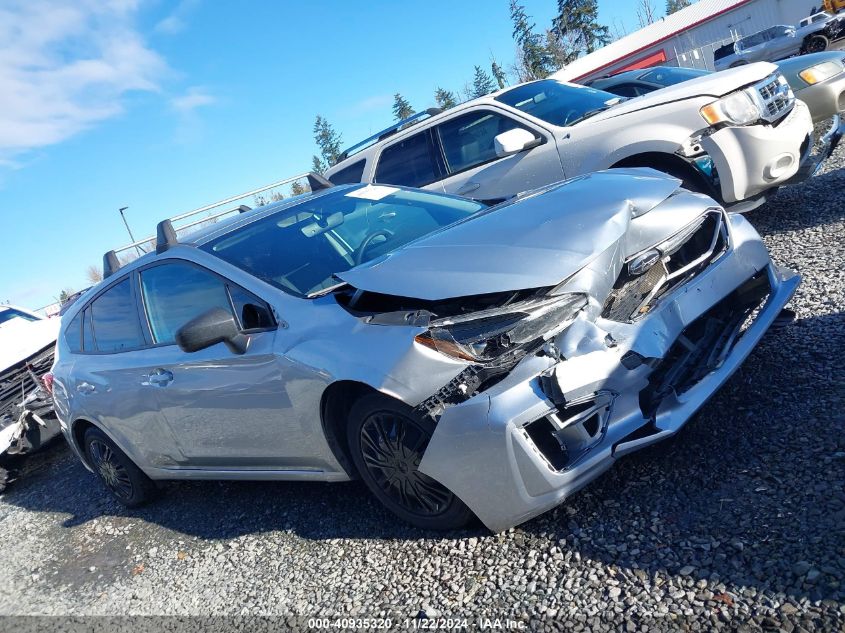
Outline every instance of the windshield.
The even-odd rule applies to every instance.
[[[497,100],[554,125],[561,126],[571,125],[600,112],[624,100],[616,95],[589,87],[569,85],[555,80],[547,79],[526,84],[507,91],[495,98]]]
[[[4,310],[0,310],[0,326],[14,319],[19,318],[25,321],[35,321],[40,320],[36,317],[12,308],[9,308]]]
[[[649,71],[639,76],[642,81],[656,84],[665,87],[673,85],[710,74],[710,72],[705,70],[684,68],[657,68]]]
[[[234,230],[201,246],[206,251],[289,293],[300,297],[315,294],[338,283],[334,275],[391,252],[421,237],[466,218],[487,207],[471,200],[423,191],[378,185],[364,185],[312,198]]]

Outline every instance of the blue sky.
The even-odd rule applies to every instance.
[[[318,0],[308,2],[187,0],[5,0],[0,7],[0,236],[3,254],[0,269],[0,300],[37,308],[50,303],[63,288],[78,289],[87,285],[85,269],[100,264],[103,252],[129,241],[116,209],[128,205],[127,217],[136,236],[151,235],[158,220],[308,169],[315,149],[311,133],[315,115],[322,114],[342,133],[345,146],[389,124],[393,94],[400,91],[417,110],[433,105],[433,91],[438,86],[458,92],[471,77],[475,63],[488,67],[493,57],[507,69],[515,56],[507,0],[405,2]],[[632,0],[599,0],[601,22],[631,32],[637,22]],[[539,27],[545,28],[556,10],[556,0],[522,0]]]

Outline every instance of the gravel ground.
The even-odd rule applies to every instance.
[[[822,173],[805,185],[781,191],[776,200],[748,216],[761,232],[776,261],[800,271],[805,278],[792,305],[799,319],[788,327],[770,332],[738,373],[676,438],[630,457],[559,508],[504,534],[492,535],[480,529],[447,535],[422,532],[398,523],[370,498],[362,484],[242,483],[186,483],[170,485],[158,503],[132,512],[120,507],[62,445],[29,461],[29,473],[0,498],[0,614],[273,614],[386,616],[442,615],[468,619],[472,629],[480,616],[529,621],[533,629],[565,621],[572,630],[707,630],[720,626],[741,630],[845,631],[845,302],[845,147],[841,147]]]

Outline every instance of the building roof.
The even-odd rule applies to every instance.
[[[554,78],[567,81],[576,80],[612,64],[701,23],[709,21],[719,15],[748,3],[754,0],[698,0],[698,2],[678,11],[574,61],[567,66],[553,74]]]

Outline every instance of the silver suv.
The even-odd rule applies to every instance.
[[[679,181],[650,170],[612,170],[567,181],[492,208],[467,199],[415,189],[380,185],[339,186],[248,211],[178,241],[171,222],[159,224],[157,250],[118,270],[112,252],[106,256],[106,278],[64,315],[53,374],[56,406],[68,443],[123,504],[138,505],[154,491],[153,480],[183,479],[346,480],[359,476],[385,506],[402,518],[425,528],[456,528],[476,515],[492,530],[506,529],[554,506],[609,467],[618,457],[674,434],[745,359],[794,292],[799,277],[773,265],[756,232],[742,216],[729,216],[708,197],[679,189]]]
[[[334,183],[369,182],[411,186],[491,201],[587,173],[615,167],[651,167],[681,179],[685,187],[711,196],[734,211],[748,210],[762,204],[777,187],[812,173],[813,123],[806,105],[795,99],[787,83],[773,64],[761,63],[689,80],[630,100],[603,91],[551,79],[528,82],[459,105],[443,112],[429,111],[400,122],[346,150],[325,176]]]

